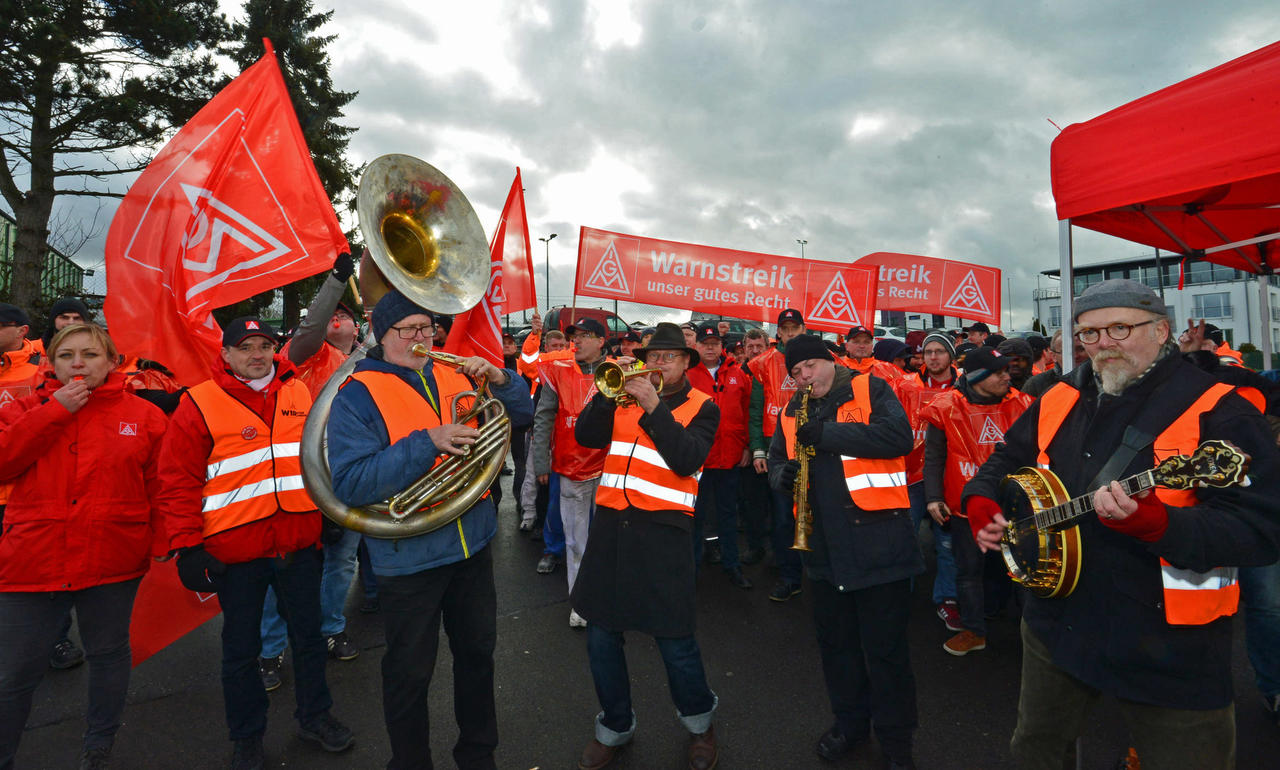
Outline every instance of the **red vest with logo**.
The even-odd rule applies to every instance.
[[[971,403],[960,390],[950,390],[935,398],[921,410],[922,418],[945,432],[947,444],[946,466],[944,472],[944,500],[954,514],[961,515],[961,495],[964,485],[976,475],[978,469],[991,455],[1009,427],[1028,407],[1035,399],[1012,388],[999,403],[984,405]]]
[[[630,507],[652,511],[673,510],[693,516],[700,474],[681,476],[671,470],[648,435],[638,424],[645,412],[638,404],[615,409],[612,436],[595,501],[599,505],[619,510]],[[673,418],[682,426],[688,426],[710,396],[695,389],[689,389],[687,400],[672,411]]]
[[[773,435],[779,414],[795,393],[797,388],[794,380],[787,371],[784,354],[775,347],[751,361],[751,373],[762,385],[764,397],[763,434],[767,439]]]
[[[1238,570],[1234,567],[1218,567],[1202,573],[1176,567],[1161,558],[1160,564],[1167,623],[1175,625],[1202,625],[1237,612],[1239,599]],[[1213,409],[1222,398],[1234,390],[1230,385],[1218,383],[1211,386],[1187,409],[1156,437],[1152,445],[1155,464],[1160,463],[1171,456],[1192,454],[1200,444],[1200,424],[1202,416]],[[1079,397],[1079,391],[1066,383],[1059,383],[1042,395],[1038,425],[1038,465],[1049,468],[1048,448]],[[1194,506],[1200,501],[1194,490],[1176,490],[1157,486],[1154,493],[1166,505],[1184,507]]]
[[[909,485],[917,483],[923,480],[924,440],[928,423],[921,416],[921,410],[936,397],[951,388],[957,376],[953,368],[951,381],[938,384],[924,373],[912,374],[891,383],[908,419],[913,435],[913,449],[906,457],[906,465]]]
[[[292,378],[278,390],[271,425],[209,379],[186,392],[201,413],[213,441],[203,490],[204,538],[269,516],[281,510],[294,513],[315,512],[316,506],[304,489],[299,456],[299,448],[304,424],[311,405],[310,395],[302,383]]]
[[[727,469],[737,467],[748,444],[748,417],[751,387],[751,381],[732,356],[724,355],[713,377],[707,366],[701,362],[689,369],[686,373],[693,387],[712,396],[720,412],[720,420],[712,446],[704,465],[704,469]]]
[[[570,358],[542,362],[538,368],[540,380],[556,392],[558,404],[551,440],[551,467],[554,472],[575,481],[594,479],[602,473],[608,448],[587,448],[579,445],[573,433],[579,415],[597,391],[592,374],[582,372],[575,359]]]
[[[846,356],[840,358],[839,363],[852,370],[865,374],[873,374],[891,383],[903,378],[907,375],[903,370],[891,363],[878,360],[873,357],[869,357],[858,360]]]
[[[317,397],[332,375],[347,361],[348,357],[326,340],[321,345],[318,351],[301,363],[296,365],[297,376],[307,387],[313,398]],[[281,355],[287,358],[292,339],[281,351]]]

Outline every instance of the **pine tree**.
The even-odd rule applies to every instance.
[[[359,176],[345,155],[354,128],[339,124],[344,109],[358,93],[336,90],[331,79],[327,49],[336,39],[336,35],[321,35],[317,32],[332,18],[333,11],[315,12],[311,0],[246,0],[243,17],[232,24],[232,40],[224,49],[242,70],[256,62],[263,54],[262,38],[270,39],[276,52],[291,99],[319,177],[336,210],[351,209]],[[299,321],[301,309],[318,288],[323,274],[284,286],[284,326],[289,329]],[[243,305],[237,305],[219,312],[218,317],[232,318],[247,310]],[[256,297],[249,301],[257,310],[269,303],[269,298]],[[348,233],[349,240],[355,240],[354,233]]]
[[[9,299],[38,317],[43,316],[39,281],[49,254],[49,223],[54,202],[60,195],[122,197],[125,191],[115,180],[143,169],[159,142],[196,112],[212,95],[221,78],[212,56],[216,46],[224,41],[228,28],[215,0],[5,0],[0,9],[0,154],[0,191],[18,223]]]

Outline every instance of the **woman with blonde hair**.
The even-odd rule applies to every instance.
[[[152,555],[163,553],[167,546],[153,505],[157,460],[166,421],[161,410],[125,389],[123,375],[116,371],[117,349],[105,330],[93,324],[72,324],[55,333],[46,352],[53,370],[32,395],[0,407],[0,481],[14,481],[0,536],[0,768],[12,767],[34,694],[48,664],[48,652],[74,606],[89,667],[87,724],[79,766],[82,770],[106,767],[125,703],[131,668],[129,626],[134,596]]]

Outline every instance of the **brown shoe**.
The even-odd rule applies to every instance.
[[[943,646],[945,651],[956,656],[963,656],[971,652],[986,649],[986,640],[984,636],[980,636],[969,630],[965,630],[949,639]]]
[[[598,770],[610,765],[619,747],[607,746],[594,739],[584,749],[578,764],[579,770]]]
[[[713,725],[705,733],[693,735],[689,750],[689,770],[710,770],[716,766],[718,758],[717,745]]]

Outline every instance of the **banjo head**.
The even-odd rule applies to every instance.
[[[1069,534],[1043,531],[1035,525],[1034,514],[1071,499],[1059,479],[1051,471],[1034,468],[1023,468],[1005,478],[1001,485],[1001,509],[1008,522],[1001,539],[1001,552],[1012,579],[1022,584],[1037,595],[1044,597],[1065,596],[1074,589],[1080,567],[1078,530],[1072,529]]]

